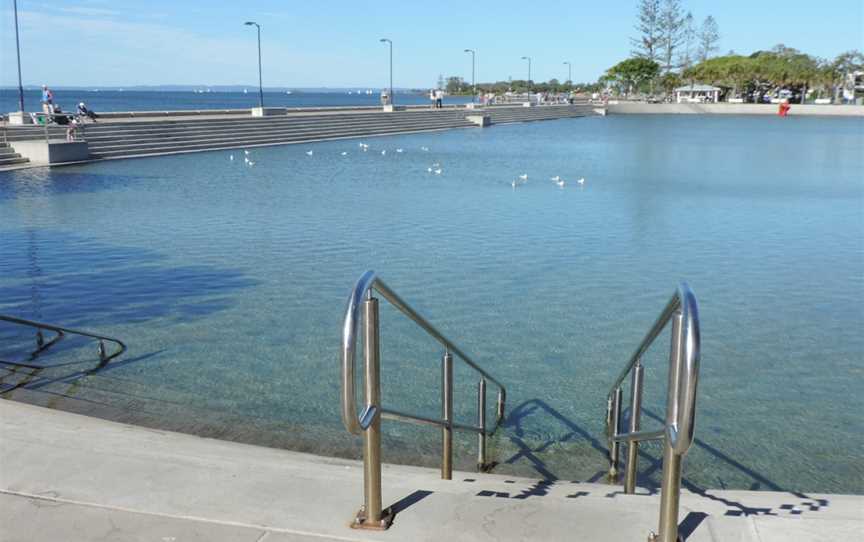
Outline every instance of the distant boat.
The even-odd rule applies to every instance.
[[[374,94],[372,93],[374,92],[370,89],[367,89],[365,93],[365,94],[370,95]]]
[[[286,92],[287,95],[291,95],[292,93],[292,91],[288,90]]]
[[[243,91],[244,94],[247,94],[248,92],[248,90],[244,88]]]

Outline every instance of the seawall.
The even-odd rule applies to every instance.
[[[754,115],[778,115],[778,104],[730,104],[726,103],[708,104],[662,104],[610,102],[607,108],[608,114],[705,114]],[[864,117],[864,106],[792,104],[789,116],[799,116]]]
[[[533,107],[501,106],[481,108],[453,107],[435,110],[427,107],[408,108],[386,113],[380,108],[315,108],[285,111],[266,116],[253,116],[250,111],[200,112],[172,112],[118,113],[103,117],[96,123],[87,123],[80,127],[78,135],[89,145],[89,160],[114,159],[262,146],[292,144],[328,140],[388,135],[523,122],[590,116],[595,114],[593,107],[585,102],[571,105],[550,105]],[[65,129],[61,126],[52,126],[46,131],[43,126],[9,126],[6,131],[7,141],[14,149],[19,142],[36,140],[45,142],[46,136],[53,140],[65,140]],[[14,163],[9,168],[27,167],[27,164]],[[484,122],[478,123],[477,117],[483,117]]]

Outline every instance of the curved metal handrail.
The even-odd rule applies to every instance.
[[[677,542],[678,538],[678,515],[681,480],[681,461],[693,443],[695,424],[695,406],[700,364],[700,333],[698,307],[695,295],[686,283],[681,283],[675,293],[642,341],[613,385],[607,398],[607,433],[609,441],[610,479],[617,480],[620,443],[626,442],[628,447],[627,467],[624,487],[625,493],[635,493],[639,441],[664,439],[663,467],[660,509],[659,534],[651,534],[648,540],[662,542]],[[643,366],[640,360],[669,322],[671,322],[671,350],[669,364],[666,415],[663,428],[658,431],[640,431],[639,420],[641,415]],[[619,433],[622,407],[622,382],[632,372],[630,426],[628,432]]]
[[[483,369],[457,346],[420,315],[381,280],[374,271],[368,270],[360,277],[348,298],[343,323],[341,347],[342,375],[342,420],[346,430],[353,434],[359,434],[368,428],[378,415],[383,413],[381,405],[367,403],[359,417],[356,409],[355,377],[356,340],[359,333],[361,303],[370,295],[373,289],[379,293],[392,305],[417,324],[450,352],[462,360],[487,380],[495,384],[499,390],[499,406],[497,414],[499,423],[503,415],[503,405],[506,398],[506,389],[500,382]]]
[[[607,401],[613,401],[616,393],[625,379],[678,311],[681,312],[682,349],[679,359],[674,362],[678,364],[678,393],[675,399],[675,421],[664,429],[677,454],[684,454],[692,444],[694,432],[695,403],[700,361],[700,339],[698,306],[695,295],[687,283],[681,283],[649,331],[642,340],[623,370],[615,381],[607,397]],[[626,435],[618,435],[618,440],[634,440]],[[645,435],[657,435],[653,432],[645,432]],[[686,439],[680,440],[679,435],[684,435]]]
[[[677,403],[676,422],[667,427],[667,433],[672,449],[678,454],[683,455],[688,451],[693,442],[695,427],[695,406],[699,375],[701,348],[701,341],[699,325],[698,307],[695,295],[685,282],[679,288],[677,293],[680,303],[682,315],[681,329],[682,337],[678,377],[679,381]]]
[[[4,321],[19,325],[31,327],[41,330],[52,331],[58,335],[47,343],[41,342],[41,334],[37,340],[37,349],[33,354],[34,357],[60,340],[67,334],[87,337],[99,340],[99,344],[98,351],[100,359],[100,363],[104,364],[125,352],[127,348],[125,343],[115,338],[86,331],[77,330],[40,322],[4,315],[0,315],[0,321]],[[116,349],[110,354],[106,353],[104,341],[115,343]]]
[[[342,361],[342,422],[348,432],[357,435],[368,428],[377,417],[384,412],[381,405],[367,404],[358,417],[355,390],[355,367],[357,337],[360,331],[360,308],[364,300],[371,295],[373,289],[382,295],[387,301],[424,330],[430,336],[450,352],[463,361],[483,377],[497,386],[499,391],[499,399],[497,413],[498,423],[504,417],[503,406],[507,396],[507,390],[498,380],[483,369],[462,350],[446,337],[424,318],[370,270],[363,273],[348,298],[342,329],[341,357]],[[400,415],[396,411],[387,413]]]

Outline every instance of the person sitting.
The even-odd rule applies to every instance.
[[[77,107],[77,115],[83,119],[88,117],[92,122],[96,122],[97,116],[95,112],[86,107],[85,102],[80,102]]]
[[[69,114],[64,114],[60,106],[56,104],[52,104],[52,112],[50,116],[52,121],[56,124],[61,125],[67,125],[69,122]]]

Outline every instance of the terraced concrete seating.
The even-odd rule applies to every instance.
[[[2,143],[0,146],[0,166],[9,166],[11,165],[25,163],[29,161],[28,159],[23,157],[10,146],[6,143]]]
[[[481,110],[451,109],[411,109],[392,113],[362,110],[333,113],[310,113],[273,117],[185,118],[181,119],[137,121],[113,121],[86,125],[84,132],[93,159],[119,158],[146,155],[163,154],[294,143],[310,141],[473,127],[466,117]],[[493,124],[500,124],[593,115],[590,105],[572,105],[533,107],[489,107],[481,111],[491,116]],[[10,142],[44,137],[44,127],[23,127],[8,131]],[[49,127],[51,137],[64,137],[65,133],[61,127]]]

